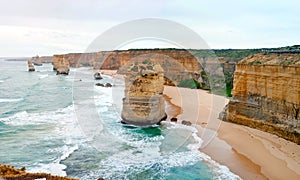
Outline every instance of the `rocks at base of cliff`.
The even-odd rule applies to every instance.
[[[31,71],[35,71],[35,68],[31,60],[28,60],[28,71],[33,72]]]
[[[112,87],[112,84],[108,83],[105,84],[105,85],[101,83],[97,83],[94,85],[102,87]]]
[[[182,122],[182,124],[187,126],[191,126],[193,124],[191,122],[186,120],[182,120],[181,124]]]
[[[173,117],[169,120],[172,122],[177,122],[178,119],[175,117]]]
[[[99,80],[103,79],[100,72],[96,72],[94,75],[95,80]]]
[[[104,87],[105,85],[101,83],[96,83],[95,85],[97,86]]]

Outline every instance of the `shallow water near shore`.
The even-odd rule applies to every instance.
[[[210,159],[210,157],[198,150],[202,140],[196,136],[196,129],[176,124],[164,122],[160,126],[144,128],[123,126],[120,122],[119,107],[115,105],[115,99],[123,96],[122,91],[115,91],[111,88],[97,87],[89,87],[77,92],[78,96],[74,97],[74,86],[84,83],[93,84],[92,69],[88,68],[71,69],[71,74],[67,76],[56,76],[51,64],[45,64],[36,68],[36,72],[27,72],[27,62],[17,62],[0,60],[1,65],[0,84],[0,163],[10,164],[19,167],[26,166],[28,171],[37,172],[47,172],[57,175],[76,177],[82,179],[96,179],[101,177],[107,179],[238,179],[238,177],[229,171],[226,167],[222,166]],[[93,138],[89,138],[84,130],[75,110],[74,100],[78,103],[85,103],[85,94],[90,94],[98,115],[98,119],[90,119],[87,114],[85,122],[94,121],[102,128]],[[123,83],[105,75],[101,83],[109,82],[122,90]]]

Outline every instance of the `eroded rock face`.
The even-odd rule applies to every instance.
[[[53,70],[56,70],[57,71],[57,75],[62,74],[68,75],[69,73],[69,61],[64,58],[64,55],[55,55],[53,61]]]
[[[148,61],[147,64],[140,64],[136,63],[131,65],[126,75],[125,80],[125,98],[123,99],[122,120],[123,123],[136,125],[141,126],[147,126],[157,124],[162,120],[166,118],[164,98],[162,94],[164,87],[164,80],[163,71],[159,64],[155,64],[153,61]]]
[[[232,92],[233,98],[226,107],[226,112],[223,116],[223,120],[225,120],[248,126],[272,133],[291,141],[300,144],[300,60],[300,54],[277,54],[273,53],[268,55],[260,54],[249,57],[237,64],[234,79],[234,88]]]
[[[31,60],[28,60],[28,71],[35,71],[35,68]]]

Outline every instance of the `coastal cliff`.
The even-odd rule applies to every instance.
[[[300,77],[300,54],[296,53],[274,53],[264,54],[260,54],[252,55],[244,59],[237,64],[234,76],[234,87],[232,93],[233,97],[230,101],[225,110],[225,114],[222,116],[223,120],[245,125],[265,131],[294,142],[300,144]]]
[[[134,59],[141,62],[145,60],[149,60],[158,62],[162,67],[164,71],[164,75],[166,80],[165,83],[169,85],[178,85],[182,80],[191,79],[199,80],[204,86],[208,87],[209,85],[208,81],[204,84],[203,78],[201,78],[201,73],[203,69],[200,63],[200,59],[194,56],[194,52],[181,49],[135,49],[131,50],[127,50],[103,51],[92,53],[73,53],[57,55],[54,55],[53,60],[53,69],[56,70],[62,59],[69,63],[69,67],[75,67],[90,66],[97,70],[105,69],[108,70],[118,70],[118,73],[124,74],[126,73],[131,60]]]

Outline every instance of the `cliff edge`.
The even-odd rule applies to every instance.
[[[18,169],[13,167],[13,166],[8,165],[0,164],[0,179],[2,178],[6,180],[29,180],[38,179],[57,180],[76,180],[78,179],[64,177],[56,176],[50,175],[52,174],[42,173],[30,173],[25,171],[25,168]]]
[[[300,60],[300,53],[270,53],[264,54],[262,53],[249,56],[241,61],[236,66],[236,70],[234,74],[234,87],[232,93],[233,97],[228,104],[223,115],[222,119],[228,121],[244,125],[255,128],[274,134],[291,141],[300,144]]]

